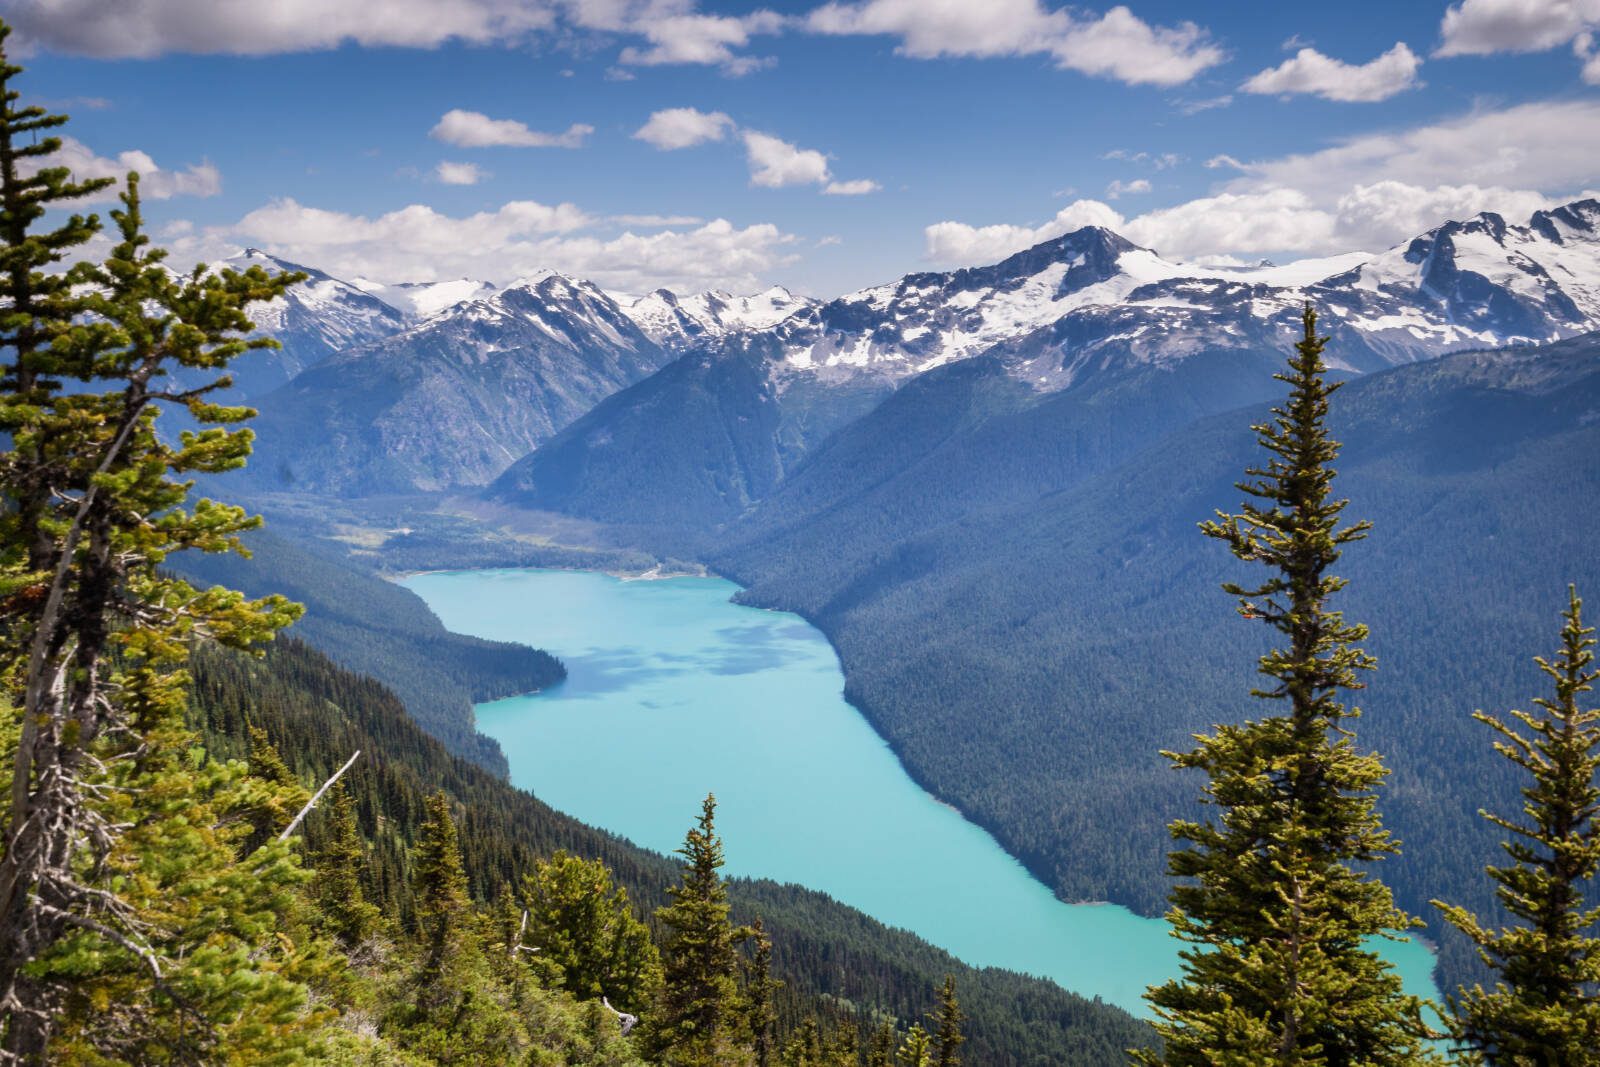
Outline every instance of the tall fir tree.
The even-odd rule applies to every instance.
[[[1513,836],[1502,845],[1513,864],[1488,868],[1500,904],[1519,923],[1490,929],[1466,909],[1435,902],[1447,920],[1471,939],[1498,979],[1494,989],[1460,989],[1447,1012],[1453,1038],[1463,1047],[1494,1065],[1588,1067],[1600,1064],[1600,909],[1585,905],[1593,896],[1600,852],[1600,707],[1583,707],[1580,697],[1596,683],[1594,628],[1582,625],[1582,602],[1570,587],[1560,650],[1552,660],[1536,657],[1537,666],[1553,681],[1553,698],[1535,698],[1536,712],[1510,711],[1510,720],[1476,711],[1473,716],[1497,732],[1496,750],[1532,779],[1525,787],[1522,821],[1484,812],[1484,817]]]
[[[934,1015],[935,1031],[935,1051],[934,1062],[937,1067],[959,1067],[961,1062],[960,1047],[965,1041],[961,1026],[966,1017],[960,1010],[954,977],[947,974],[940,991],[939,1005]]]
[[[470,935],[471,903],[460,851],[457,831],[448,796],[437,790],[428,798],[426,819],[419,829],[413,864],[413,896],[421,955],[419,986],[424,998],[448,994],[448,990],[440,980],[454,960],[463,953]]]
[[[1263,564],[1272,572],[1256,586],[1225,585],[1243,618],[1276,631],[1284,645],[1261,657],[1258,670],[1270,683],[1251,695],[1284,708],[1281,713],[1218,728],[1187,753],[1165,753],[1178,767],[1208,774],[1202,802],[1217,812],[1212,822],[1176,821],[1171,834],[1188,846],[1171,854],[1173,931],[1184,943],[1182,976],[1148,991],[1165,1051],[1136,1053],[1139,1062],[1190,1065],[1237,1063],[1348,1065],[1414,1064],[1427,1058],[1422,1004],[1402,991],[1399,978],[1371,947],[1371,939],[1398,935],[1416,923],[1395,907],[1389,889],[1361,868],[1397,851],[1377,812],[1375,792],[1387,773],[1378,755],[1357,751],[1351,725],[1359,710],[1341,703],[1339,691],[1362,688],[1357,673],[1375,668],[1374,660],[1356,646],[1368,633],[1329,606],[1346,581],[1329,573],[1344,547],[1367,536],[1368,522],[1339,525],[1346,501],[1331,496],[1339,445],[1328,433],[1329,398],[1340,386],[1327,381],[1314,310],[1305,307],[1302,338],[1280,379],[1290,390],[1271,422],[1252,427],[1269,459],[1237,486],[1248,498],[1237,515],[1223,512],[1200,528],[1244,561]]]
[[[748,1019],[747,1024],[757,1067],[769,1067],[772,1055],[777,1017],[776,994],[784,984],[772,976],[772,942],[766,933],[763,920],[758,915],[750,926],[750,941],[752,952],[748,977],[744,987]]]
[[[316,845],[311,851],[311,865],[316,873],[316,894],[321,913],[331,933],[349,948],[359,945],[377,932],[382,913],[368,898],[363,876],[368,864],[367,851],[359,830],[354,801],[341,781],[329,791]]]
[[[653,1018],[648,1021],[652,1047],[663,1062],[674,1067],[712,1067],[727,1062],[743,1035],[739,1007],[737,943],[741,935],[731,923],[728,896],[719,871],[724,863],[723,846],[715,831],[715,796],[706,796],[698,823],[687,832],[684,846],[678,852],[683,858],[680,884],[669,888],[671,903],[657,911],[657,918],[664,930],[663,958],[664,989]]]
[[[12,446],[0,458],[0,490],[12,504],[0,516],[0,654],[20,724],[8,752],[7,802],[0,812],[0,1053],[28,1062],[45,1056],[71,992],[133,960],[143,969],[145,985],[119,994],[120,1027],[99,1030],[107,1041],[138,1042],[140,1027],[160,1029],[171,1015],[159,1002],[205,966],[232,967],[242,982],[255,968],[213,953],[186,956],[184,919],[212,923],[219,949],[230,939],[268,935],[251,921],[228,925],[252,912],[247,887],[229,880],[228,866],[253,854],[226,833],[192,855],[186,876],[233,889],[204,920],[149,893],[166,875],[131,880],[124,865],[139,831],[163,824],[182,776],[161,770],[185,748],[173,722],[181,716],[189,640],[199,634],[241,648],[266,640],[298,613],[279,596],[253,602],[224,589],[196,590],[161,569],[174,551],[237,551],[239,534],[257,524],[240,509],[188,496],[192,483],[173,476],[233,470],[249,455],[249,432],[230,428],[251,413],[208,403],[207,394],[226,385],[229,362],[272,341],[250,338],[249,305],[275,298],[299,278],[256,271],[173,275],[143,232],[136,175],[129,175],[116,220],[120,238],[103,264],[79,264],[52,280],[41,271],[88,232],[82,219],[37,237],[28,234],[42,207],[77,188],[62,169],[40,166],[49,138],[24,150],[12,139],[0,147],[0,220],[7,242],[3,327],[10,357],[0,381],[0,422]],[[57,118],[15,105],[14,67],[4,63],[6,136],[58,124]],[[200,999],[184,1026],[201,1046],[233,1009]],[[201,428],[172,442],[156,434],[155,420],[162,405],[181,405]],[[295,877],[292,867],[267,865],[253,875],[268,894]],[[229,810],[236,780],[188,784],[222,791],[213,800]],[[201,383],[181,392],[162,387],[179,367]],[[257,850],[265,860],[283,851],[275,846]]]

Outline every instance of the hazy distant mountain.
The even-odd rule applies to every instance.
[[[482,484],[612,393],[660,368],[672,356],[645,336],[612,298],[591,283],[548,272],[523,279],[482,299],[457,304],[381,341],[347,350],[309,370],[259,402],[257,454],[246,474],[260,487],[355,494],[433,490]]]
[[[307,281],[290,289],[285,296],[250,310],[258,330],[279,340],[282,349],[257,351],[229,368],[239,393],[252,398],[279,386],[338,351],[365,344],[396,333],[406,327],[406,315],[397,308],[351,284],[316,269],[288,262],[253,248],[215,265],[243,270],[256,265],[276,274],[287,271],[304,272],[310,276]]]
[[[1555,340],[1600,326],[1600,203],[1589,199],[1510,227],[1496,214],[1445,225],[1380,256],[1347,255],[1280,266],[1204,267],[1173,263],[1102,228],[1084,228],[987,267],[918,275],[796,310],[769,328],[730,333],[701,343],[690,368],[675,368],[622,393],[501,477],[493,492],[513,502],[613,521],[707,529],[740,513],[754,500],[752,485],[777,486],[865,395],[884,395],[905,381],[932,378],[895,412],[967,403],[971,398],[935,399],[986,376],[983,419],[995,418],[982,441],[961,438],[961,456],[928,469],[947,491],[991,495],[999,485],[961,482],[982,447],[1013,456],[1036,484],[1074,477],[1089,454],[1108,460],[1154,433],[1263,395],[1308,299],[1324,312],[1331,363],[1347,372],[1368,371],[1461,349]],[[837,494],[909,447],[908,439],[881,432],[879,446],[858,450],[835,476],[809,479]],[[969,374],[942,374],[949,365],[979,358],[989,361]],[[752,482],[750,456],[760,454],[763,474]],[[952,427],[928,421],[929,433],[949,435]],[[758,396],[773,409],[752,420]],[[718,410],[738,421],[706,425]],[[717,372],[718,360],[738,364],[738,371]],[[1007,438],[1002,413],[1022,439]]]

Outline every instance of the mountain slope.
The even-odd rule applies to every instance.
[[[1214,508],[1237,506],[1235,482],[1256,455],[1249,427],[1264,411],[1250,407],[1174,429],[1130,458],[1062,489],[944,514],[940,463],[902,466],[894,483],[815,501],[797,497],[803,474],[740,525],[749,537],[710,562],[748,587],[750,602],[801,612],[821,627],[841,652],[849,692],[920,781],[995,832],[1008,849],[1068,899],[1113,899],[1152,914],[1163,906],[1165,823],[1190,804],[1198,784],[1168,770],[1158,751],[1186,745],[1189,734],[1249,712],[1245,692],[1261,635],[1235,616],[1217,585],[1241,569],[1194,529]],[[1600,561],[1588,539],[1600,512],[1600,334],[1548,346],[1452,356],[1357,379],[1336,396],[1332,428],[1348,446],[1338,465],[1353,517],[1373,518],[1377,529],[1336,568],[1352,582],[1341,607],[1371,625],[1381,668],[1362,697],[1361,739],[1384,752],[1395,771],[1383,804],[1408,853],[1384,869],[1408,907],[1422,913],[1430,896],[1484,894],[1480,866],[1494,854],[1476,808],[1514,805],[1515,797],[1471,709],[1519,706],[1538,688],[1528,657],[1548,649],[1566,582],[1600,589]],[[966,480],[1007,479],[1002,450],[991,448],[989,470],[969,469]],[[846,470],[851,455],[827,456],[864,428],[857,425],[813,461]]]
[[[436,490],[483,484],[610,394],[642,378],[669,360],[666,353],[642,334],[614,300],[592,285],[549,272],[524,279],[483,299],[456,305],[390,338],[340,353],[259,401],[257,455],[247,473],[259,488],[366,494]]]
[[[253,247],[215,266],[243,270],[256,265],[274,274],[290,271],[309,274],[308,280],[290,289],[285,295],[251,310],[257,330],[276,339],[283,348],[252,353],[249,358],[237,361],[231,371],[238,395],[254,398],[279,386],[340,350],[369,343],[400,332],[408,321],[403,311],[351,284],[316,269],[282,260]]]
[[[642,910],[666,903],[666,887],[677,879],[677,863],[571,819],[464,760],[454,758],[410,720],[391,692],[372,680],[340,669],[298,642],[284,639],[269,646],[262,661],[207,649],[195,660],[195,707],[209,749],[227,757],[247,753],[246,725],[260,726],[303,780],[322,780],[354,750],[364,754],[341,781],[356,803],[362,832],[374,846],[373,873],[391,876],[376,888],[391,913],[402,913],[405,888],[394,875],[405,869],[404,850],[414,845],[430,792],[442,788],[459,807],[458,831],[465,869],[474,897],[490,901],[505,887],[517,888],[536,860],[558,851],[603,860]],[[819,893],[791,885],[735,880],[729,886],[737,923],[761,916],[774,945],[773,974],[785,983],[783,1004],[812,1013],[820,1008],[882,1015],[910,1022],[932,1008],[944,974],[954,975],[967,1016],[967,1062],[1006,1067],[1095,1067],[1123,1063],[1124,1049],[1149,1043],[1151,1030],[1120,1010],[1067,993],[1052,983],[1003,971],[970,968],[910,934],[890,928]]]
[[[704,536],[782,483],[860,402],[925,376],[961,389],[964,376],[939,377],[950,366],[977,359],[1017,383],[1003,403],[1019,421],[1057,395],[1081,393],[1090,421],[1062,432],[1135,446],[1148,442],[1126,431],[1136,425],[1154,432],[1265,394],[1278,352],[1293,340],[1307,299],[1325,311],[1330,361],[1345,373],[1373,371],[1465,348],[1552,340],[1600,326],[1600,201],[1582,201],[1515,227],[1493,214],[1443,226],[1379,257],[1344,256],[1283,266],[1205,267],[1172,263],[1102,228],[1084,228],[985,267],[940,274],[925,273],[798,310],[771,326],[713,337],[670,370],[623,392],[507,473],[491,492],[504,501],[613,522],[679,529],[681,535]],[[857,451],[833,481],[819,474],[808,481],[844,492],[909,444],[886,439],[883,451]],[[1060,437],[1036,437],[1051,468]],[[978,498],[1004,499],[998,487],[968,482]],[[939,388],[931,385],[914,396],[937,410]],[[962,482],[952,473],[942,483],[959,502]],[[1165,426],[1153,411],[1176,399]],[[1173,396],[1175,379],[1196,396]],[[751,477],[751,455],[760,455],[760,475]]]

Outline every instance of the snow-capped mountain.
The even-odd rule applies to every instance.
[[[260,351],[235,364],[231,372],[239,392],[250,397],[281,385],[336,352],[395,334],[406,326],[406,316],[393,306],[355,286],[316,269],[285,261],[252,247],[217,264],[239,270],[260,267],[274,274],[290,271],[307,273],[308,280],[291,288],[284,296],[250,310],[258,330],[279,340],[282,349]]]
[[[412,320],[431,316],[457,304],[486,297],[494,292],[496,287],[487,282],[463,277],[447,281],[387,284],[360,277],[351,279],[352,285],[392,306]]]
[[[624,310],[647,336],[665,348],[682,349],[737,331],[768,329],[799,311],[817,306],[820,301],[795,295],[783,287],[775,286],[756,294],[738,297],[720,289],[681,297],[665,289],[659,289],[622,306]]]
[[[1355,253],[1276,266],[1203,266],[1174,262],[1102,228],[1088,227],[1031,248],[992,266],[944,273],[920,273],[797,311],[770,330],[782,347],[784,369],[833,377],[860,370],[899,380],[1004,344],[1031,350],[1017,372],[1043,389],[1063,387],[1081,370],[1106,362],[1165,362],[1207,348],[1280,343],[1308,299],[1328,315],[1333,363],[1363,371],[1464,349],[1555,340],[1600,327],[1600,202],[1588,200],[1537,215],[1519,227],[1492,213],[1445,225],[1378,256]]]
[[[983,268],[913,275],[798,311],[768,329],[736,331],[708,341],[659,374],[620,393],[504,473],[491,492],[521,505],[620,523],[677,525],[705,529],[733,520],[801,469],[790,491],[825,499],[840,484],[863,490],[930,457],[973,497],[1032,479],[1047,487],[1117,457],[1179,424],[1268,397],[1308,300],[1322,312],[1329,362],[1348,371],[1371,371],[1456,351],[1552,341],[1600,328],[1600,201],[1581,201],[1514,227],[1495,214],[1447,224],[1387,253],[1240,267],[1177,264],[1100,227],[1080,229]],[[828,468],[814,452],[820,447],[843,459]],[[931,496],[957,491],[944,483]]]
[[[673,357],[643,334],[613,298],[592,283],[544,271],[478,298],[451,306],[392,335],[333,356],[259,401],[257,459],[251,463],[256,482],[272,487],[360,493],[430,490],[482,484],[617,390],[646,377]]]

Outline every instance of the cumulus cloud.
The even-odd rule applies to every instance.
[[[735,125],[730,116],[722,112],[703,112],[691,107],[661,109],[653,113],[644,125],[632,135],[636,139],[642,140],[662,150],[676,150],[712,141],[722,141]]]
[[[730,116],[722,112],[701,112],[693,107],[657,110],[633,136],[663,150],[675,150],[724,139],[735,131],[744,147],[752,186],[771,188],[816,184],[825,195],[858,196],[878,191],[882,187],[872,179],[835,180],[826,154],[818,150],[803,148],[772,134],[752,129],[740,129]]]
[[[1580,100],[1534,102],[1498,110],[1479,110],[1437,123],[1394,132],[1359,135],[1320,151],[1238,164],[1245,176],[1239,181],[1299,189],[1330,203],[1357,185],[1372,185],[1400,175],[1417,186],[1464,185],[1545,190],[1559,193],[1592,185],[1597,174],[1593,153],[1574,150],[1574,146],[1600,144],[1600,100]]]
[[[881,185],[872,179],[856,179],[847,181],[831,181],[821,190],[825,195],[854,196],[869,194],[881,190]]]
[[[977,226],[955,221],[944,221],[925,227],[926,257],[934,262],[946,265],[966,265],[995,262],[1015,252],[1060,235],[1089,226],[1095,226],[1120,231],[1125,221],[1123,216],[1108,205],[1094,200],[1082,199],[1066,206],[1047,222],[1034,226],[1001,223]]]
[[[1117,180],[1112,181],[1108,186],[1106,192],[1108,199],[1117,199],[1126,195],[1140,195],[1149,193],[1152,189],[1151,183],[1145,179],[1136,179],[1128,182]]]
[[[1600,140],[1600,102],[1562,101],[1471,113],[1448,121],[1386,134],[1355,137],[1318,152],[1250,162],[1219,155],[1207,164],[1240,172],[1211,195],[1125,218],[1104,202],[1079,199],[1042,224],[972,224],[948,219],[925,227],[927,258],[949,266],[988,262],[1085,225],[1102,225],[1167,256],[1188,260],[1382,250],[1442,223],[1491,210],[1519,222],[1533,212],[1591,194],[1595,179],[1594,160],[1571,146]]]
[[[427,281],[467,276],[503,283],[546,267],[561,270],[613,289],[640,292],[663,286],[686,292],[708,288],[755,289],[773,268],[792,262],[795,237],[766,222],[740,227],[722,219],[653,233],[618,232],[571,204],[547,205],[531,201],[513,201],[493,210],[462,216],[447,215],[424,205],[412,205],[374,217],[320,209],[283,198],[256,209],[233,223],[176,235],[171,242],[174,264],[222,258],[246,243],[343,277],[363,276],[384,282]]]
[[[578,148],[594,129],[591,125],[574,124],[560,134],[536,131],[519,121],[507,119],[494,119],[483,113],[461,109],[452,109],[444,114],[439,121],[429,132],[429,137],[460,147],[545,147]]]
[[[645,37],[648,46],[628,46],[618,58],[624,64],[645,66],[679,64],[719,65],[727,74],[739,76],[770,64],[768,59],[739,54],[735,51],[748,45],[753,35],[777,33],[783,28],[785,19],[771,12],[760,11],[740,17],[685,13],[635,21],[629,28]]]
[[[1391,49],[1365,64],[1350,64],[1327,56],[1309,47],[1301,48],[1295,55],[1278,66],[1257,73],[1240,87],[1244,91],[1257,94],[1312,94],[1329,100],[1345,102],[1378,102],[1419,85],[1416,75],[1422,61],[1404,42],[1397,42]]]
[[[335,48],[348,42],[368,46],[433,47],[452,39],[484,44],[517,40],[552,26],[556,14],[552,4],[535,0],[366,0],[362,3],[329,4],[322,0],[96,0],[13,0],[6,13],[24,39],[56,50],[103,57],[150,57],[171,52],[253,55]]]
[[[1115,149],[1102,154],[1102,159],[1123,161],[1150,166],[1158,171],[1174,167],[1184,159],[1176,153],[1153,153],[1146,151],[1133,151],[1125,149]]]
[[[1150,26],[1124,6],[1114,7],[1098,18],[1077,16],[1066,9],[1049,9],[1035,0],[987,0],[983,4],[959,0],[862,0],[828,3],[810,12],[805,25],[815,33],[843,35],[887,35],[900,38],[899,53],[915,58],[1050,55],[1058,67],[1135,84],[1178,85],[1224,60],[1224,53],[1201,28],[1188,21],[1169,27]]]
[[[471,162],[461,162],[441,161],[434,170],[433,177],[442,184],[468,186],[476,184],[490,175]]]
[[[1485,55],[1500,52],[1526,52],[1547,50],[1570,42],[1600,22],[1600,0],[1465,0],[1446,9],[1440,28],[1442,42],[1436,56]]]
[[[742,135],[753,185],[771,188],[800,184],[825,183],[831,178],[827,158],[821,151],[800,148],[775,136],[752,130],[745,130]]]
[[[109,177],[121,180],[131,171],[139,173],[141,196],[148,200],[163,200],[180,196],[209,197],[218,195],[222,188],[220,172],[209,162],[188,165],[180,170],[163,169],[145,152],[138,150],[123,151],[113,158],[102,157],[73,137],[61,137],[62,147],[57,154],[44,161],[45,166],[66,166],[78,180]],[[116,186],[84,199],[88,202],[115,200],[118,193]]]

